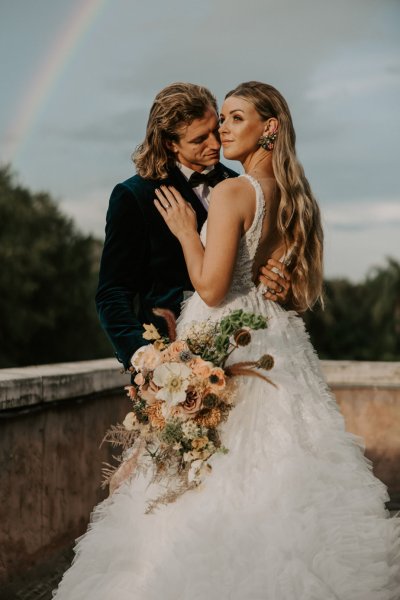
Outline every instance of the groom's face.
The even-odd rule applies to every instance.
[[[177,142],[171,142],[171,148],[177,161],[195,171],[201,171],[206,167],[215,165],[219,160],[220,148],[221,147],[218,130],[219,124],[218,115],[211,106],[204,114],[204,116],[193,121],[189,125],[185,125],[178,131],[179,139]]]

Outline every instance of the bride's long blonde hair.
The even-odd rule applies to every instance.
[[[284,242],[286,251],[290,256],[289,269],[291,273],[292,294],[294,307],[299,311],[303,311],[313,306],[318,299],[322,302],[323,268],[323,234],[319,208],[303,169],[296,156],[295,143],[295,133],[289,108],[285,100],[277,90],[270,85],[254,81],[250,81],[239,85],[225,96],[237,96],[245,99],[254,105],[263,121],[273,117],[278,120],[277,136],[272,152],[272,162],[275,178],[280,191],[280,200],[277,218],[277,225]]]

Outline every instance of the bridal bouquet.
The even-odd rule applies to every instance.
[[[187,326],[181,339],[176,339],[176,323],[172,312],[162,309],[154,309],[156,314],[165,318],[168,326],[168,337],[162,337],[154,325],[144,325],[145,331],[142,337],[151,342],[136,351],[132,358],[133,384],[125,388],[132,403],[132,408],[120,425],[112,426],[103,440],[123,448],[116,467],[106,464],[104,485],[109,484],[111,492],[115,489],[135,471],[139,473],[151,469],[153,483],[159,483],[163,490],[159,497],[149,503],[147,512],[151,512],[157,504],[172,502],[185,491],[199,485],[212,466],[207,462],[213,454],[229,452],[221,442],[220,426],[227,418],[234,404],[235,387],[233,381],[235,376],[242,375],[258,377],[273,385],[272,381],[258,370],[270,370],[273,365],[273,358],[269,355],[262,356],[256,361],[239,362],[226,366],[227,358],[240,346],[251,344],[251,330],[267,328],[267,321],[264,317],[239,310],[233,311],[218,322],[193,322]]]

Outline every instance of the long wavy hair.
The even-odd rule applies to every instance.
[[[296,137],[289,108],[283,97],[273,86],[255,81],[250,81],[239,85],[227,94],[226,98],[233,96],[238,96],[252,103],[262,119],[276,118],[278,122],[277,136],[272,152],[272,165],[277,184],[280,191],[280,199],[277,218],[277,226],[285,245],[286,255],[290,257],[289,269],[291,273],[292,294],[294,307],[301,312],[311,307],[319,300],[323,304],[322,290],[323,282],[323,233],[319,208],[303,169],[297,157],[295,146]]]
[[[168,142],[179,142],[179,130],[186,125],[190,125],[195,119],[202,118],[210,107],[218,112],[216,99],[207,88],[194,84],[177,82],[170,85],[161,90],[157,95],[150,110],[144,141],[137,147],[132,156],[138,174],[147,179],[162,179],[167,177],[168,171],[175,163],[174,155],[168,147]]]

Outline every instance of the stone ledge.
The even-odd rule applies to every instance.
[[[129,374],[121,375],[121,367],[115,358],[108,359],[34,366],[20,368],[0,369],[0,411],[47,403],[70,398],[82,397],[118,389],[122,390],[123,386],[128,384],[130,379]],[[321,365],[328,383],[333,389],[352,388],[379,388],[400,389],[400,362],[332,361],[321,361]]]
[[[369,361],[346,361],[322,360],[321,366],[328,383],[331,387],[336,389],[345,388],[372,388],[377,389],[381,388],[400,389],[400,362],[385,362],[381,361],[377,362]]]
[[[120,389],[130,381],[129,374],[121,374],[121,366],[115,358],[107,359],[46,365],[7,369],[0,369],[0,410],[13,409],[72,398],[83,397],[102,392]]]

